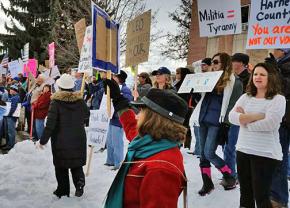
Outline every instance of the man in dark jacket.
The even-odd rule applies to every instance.
[[[63,74],[56,82],[60,90],[53,94],[48,113],[46,126],[40,140],[38,147],[42,148],[48,141],[51,137],[51,144],[56,177],[58,186],[54,193],[57,197],[68,196],[70,192],[69,173],[69,168],[71,172],[74,184],[76,189],[75,196],[82,196],[85,183],[85,176],[82,168],[86,163],[86,145],[85,120],[89,119],[89,111],[84,100],[83,100],[81,92],[73,92],[74,84],[73,78],[67,74]]]
[[[236,102],[242,94],[246,92],[246,87],[250,78],[250,74],[248,71],[249,57],[247,54],[239,53],[235,53],[232,57],[232,65],[235,75],[238,79],[236,80],[235,85],[239,85],[240,86],[235,89],[240,89],[235,92],[232,93],[232,96],[230,100],[233,102],[229,103],[228,111],[227,115],[234,106]],[[224,146],[223,150],[225,163],[229,166],[232,171],[232,176],[236,178],[237,180],[236,161],[236,146],[238,138],[239,130],[239,126],[234,125],[230,125],[228,133],[228,140]],[[243,88],[240,87],[243,86]],[[226,120],[228,119],[227,117]]]
[[[282,92],[286,99],[286,112],[282,122],[279,130],[279,134],[280,142],[282,147],[283,157],[282,162],[278,168],[273,178],[271,191],[272,201],[273,207],[282,208],[287,206],[289,198],[288,185],[287,177],[288,161],[288,157],[290,134],[290,48],[286,49],[275,49],[273,55],[271,55],[271,58],[266,58],[266,61],[271,61],[271,59],[276,59],[278,67],[278,71],[279,71],[282,84]]]

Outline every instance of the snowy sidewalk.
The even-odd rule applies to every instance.
[[[54,174],[54,167],[52,163],[52,157],[49,145],[43,150],[37,150],[31,141],[24,141],[16,144],[15,148],[6,155],[0,155],[0,207],[7,208],[97,208],[101,208],[103,201],[116,172],[104,165],[106,157],[106,151],[94,153],[92,163],[90,176],[86,178],[85,195],[80,198],[74,197],[74,187],[71,180],[71,198],[64,197],[58,200],[52,193],[56,187],[56,182]],[[221,185],[219,185],[221,175],[217,170],[213,169],[213,179],[215,186],[215,190],[209,195],[201,198],[197,193],[202,184],[199,168],[199,160],[195,157],[186,153],[186,150],[182,149],[184,157],[184,161],[186,169],[186,173],[189,180],[188,187],[188,200],[189,208],[236,208],[239,204],[239,188],[229,191],[224,191]],[[179,207],[182,208],[182,194],[179,203]]]

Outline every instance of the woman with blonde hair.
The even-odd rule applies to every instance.
[[[164,207],[177,208],[178,200],[180,194],[185,186],[186,180],[182,154],[179,149],[181,144],[185,138],[187,129],[182,125],[184,121],[187,111],[187,105],[184,100],[174,93],[168,90],[152,89],[141,100],[141,102],[133,102],[132,104],[139,107],[140,111],[136,116],[134,111],[130,110],[128,100],[120,94],[120,90],[116,82],[112,80],[103,81],[110,87],[114,108],[120,114],[120,121],[125,131],[127,138],[130,142],[125,160],[121,166],[120,169],[109,190],[105,204],[105,208],[120,208],[124,207],[128,208],[147,207]]]
[[[214,189],[214,185],[211,179],[211,162],[223,175],[223,180],[221,183],[225,190],[229,190],[236,187],[236,181],[232,175],[232,170],[226,165],[225,161],[216,154],[216,150],[219,144],[218,137],[220,131],[222,130],[221,125],[225,122],[227,122],[227,116],[230,109],[230,104],[234,103],[242,93],[243,87],[241,82],[234,75],[232,71],[231,57],[225,53],[218,53],[213,56],[212,61],[212,67],[213,71],[223,71],[223,72],[213,91],[201,94],[201,98],[194,111],[191,119],[195,126],[199,126],[200,144],[201,155],[200,160],[200,166],[203,182],[203,187],[198,193],[202,196],[210,193]]]
[[[155,76],[154,88],[170,90],[174,90],[175,92],[175,88],[172,86],[171,73],[169,69],[165,67],[160,67],[159,69],[152,72],[152,75]]]

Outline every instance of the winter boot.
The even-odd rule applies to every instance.
[[[55,195],[59,198],[63,197],[61,196],[65,196],[69,197],[69,193],[64,193],[60,191],[57,189],[52,193]]]
[[[220,183],[224,188],[224,190],[230,190],[236,188],[237,183],[236,179],[231,175],[232,170],[231,172],[231,169],[226,165],[220,169],[221,173],[223,174],[223,178],[221,183]]]
[[[211,169],[209,168],[201,168],[202,178],[203,182],[203,186],[202,186],[201,190],[198,191],[198,194],[201,196],[206,196],[204,195],[208,194],[214,189],[214,185],[211,179]]]
[[[80,178],[80,179],[77,183],[76,187],[75,196],[80,197],[82,196],[84,192],[85,180],[82,178]]]

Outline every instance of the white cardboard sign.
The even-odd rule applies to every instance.
[[[110,120],[107,115],[107,111],[105,110],[91,110],[90,112],[90,116],[89,127],[87,136],[88,144],[93,146],[101,148],[105,146],[106,139],[107,137],[109,122]]]
[[[237,34],[241,34],[241,9],[240,0],[198,0],[198,15],[199,23],[200,37],[208,37],[222,35]]]
[[[88,26],[86,29],[84,40],[81,51],[80,59],[78,68],[78,72],[81,73],[86,73],[90,76],[91,76],[93,71],[92,68],[92,26]]]
[[[190,74],[186,75],[186,76],[178,92],[179,93],[189,93],[193,88],[193,92],[211,92],[214,88],[216,84],[221,76],[223,72],[224,71],[217,71],[215,72],[208,72],[202,73]]]

